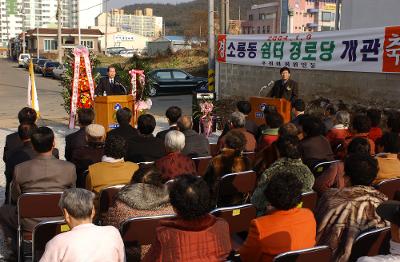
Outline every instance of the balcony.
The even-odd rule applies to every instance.
[[[307,9],[307,13],[312,14],[319,13],[319,9],[315,8],[309,8],[311,9]]]
[[[314,23],[307,23],[306,26],[308,28],[318,28],[318,24]]]

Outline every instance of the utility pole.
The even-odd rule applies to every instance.
[[[22,53],[25,53],[26,49],[25,51],[26,44],[25,33],[25,10],[23,4],[21,8],[22,18]]]
[[[215,91],[215,43],[214,22],[214,0],[208,0],[208,29],[209,33],[208,38],[208,87],[209,91]]]
[[[106,20],[105,23],[106,23],[105,28],[105,53],[107,52],[107,48],[108,36],[108,0],[106,0],[105,3]]]
[[[80,0],[77,0],[77,19],[78,35],[78,45],[81,45],[81,37],[80,22]]]
[[[340,30],[340,25],[342,5],[342,0],[336,0],[336,11],[335,26],[335,30]]]
[[[225,13],[226,9],[225,3],[226,4],[225,0],[219,0],[221,1],[220,4],[221,4],[220,9],[220,33],[222,34],[226,34],[226,25],[225,21],[226,17]]]
[[[229,0],[225,0],[225,34],[229,34],[230,30],[230,2]]]
[[[36,41],[37,45],[36,43],[37,55],[38,60],[39,58],[39,54],[40,56],[39,51],[39,23],[37,23],[36,36]]]
[[[57,0],[57,18],[58,22],[57,39],[58,57],[58,61],[61,65],[62,61],[62,48],[61,25],[62,21],[61,20],[62,16],[61,1],[62,0]]]

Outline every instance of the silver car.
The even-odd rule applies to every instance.
[[[66,69],[64,65],[62,64],[59,65],[59,66],[53,69],[53,78],[62,80],[65,76],[65,73]]]

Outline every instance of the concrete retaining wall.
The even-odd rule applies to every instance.
[[[291,69],[291,78],[299,83],[300,91],[300,97],[308,101],[320,96],[334,100],[340,99],[348,103],[360,103],[366,105],[385,107],[400,107],[400,74],[360,73],[356,72],[323,71],[297,70]],[[260,88],[272,80],[276,80],[280,79],[279,68],[273,68],[227,64],[220,64],[219,87],[219,93],[221,98],[226,98],[230,96],[238,96],[246,98],[257,95]],[[262,94],[266,94],[268,90],[264,90]]]

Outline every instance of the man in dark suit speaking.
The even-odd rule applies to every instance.
[[[268,97],[277,98],[284,98],[292,103],[298,98],[298,83],[293,80],[290,79],[290,69],[286,67],[284,67],[280,69],[281,79],[275,82],[274,85],[268,95]]]
[[[125,95],[129,94],[127,88],[122,85],[118,77],[116,77],[116,71],[114,67],[113,66],[109,66],[107,70],[108,74],[108,76],[106,77],[101,78],[99,83],[95,91],[96,96],[115,95]]]

